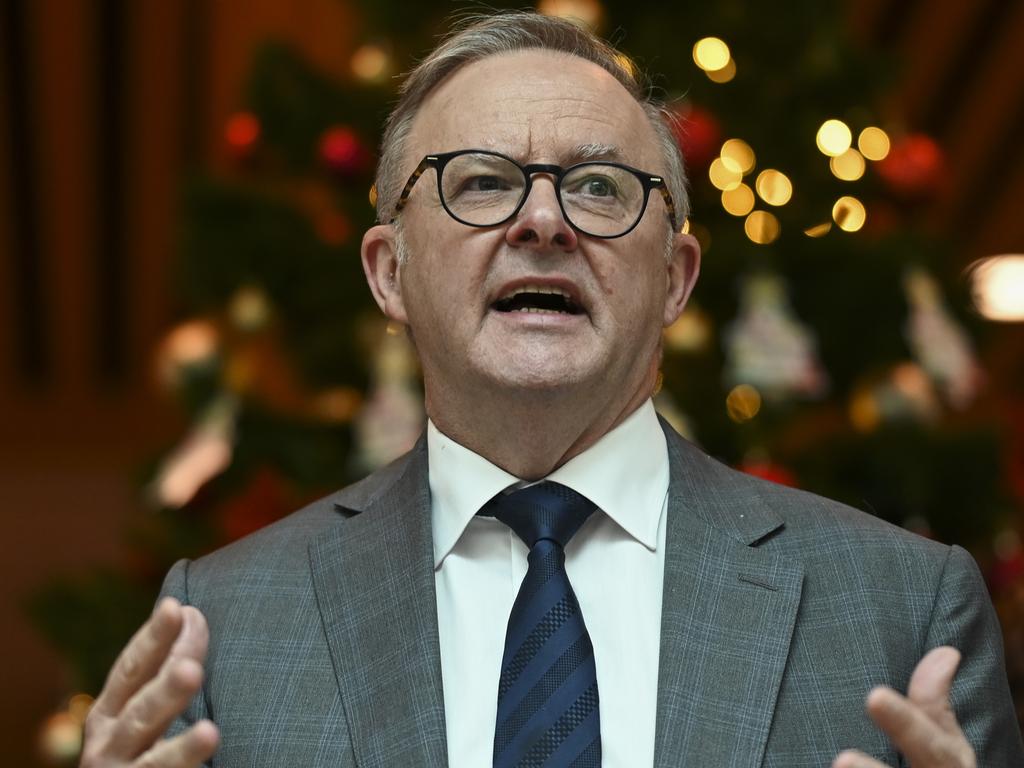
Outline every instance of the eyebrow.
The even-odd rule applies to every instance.
[[[575,161],[604,160],[622,161],[623,156],[622,151],[615,145],[596,143],[579,144],[570,154],[568,160]]]

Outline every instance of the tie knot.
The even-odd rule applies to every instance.
[[[495,517],[507,525],[532,549],[538,540],[549,539],[564,547],[596,507],[592,502],[570,488],[552,481],[544,481],[510,492],[501,492],[485,504],[479,514]]]

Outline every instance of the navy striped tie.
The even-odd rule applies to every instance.
[[[530,548],[527,571],[512,609],[507,629],[499,684],[493,765],[497,768],[553,767],[600,768],[601,757],[598,693],[593,647],[566,571],[564,547],[596,507],[577,492],[549,480],[509,493],[501,493],[486,504],[479,514],[496,517],[510,527]]]

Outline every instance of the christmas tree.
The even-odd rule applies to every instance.
[[[690,308],[666,333],[662,386],[655,403],[666,417],[708,452],[750,472],[836,498],[940,540],[969,547],[987,571],[1008,632],[1021,632],[1021,554],[1012,527],[1024,501],[1024,489],[1013,483],[997,417],[985,400],[986,377],[973,352],[985,329],[968,315],[949,246],[921,232],[916,214],[941,177],[942,151],[930,137],[900,127],[899,116],[875,111],[893,68],[854,43],[831,4],[800,2],[779,22],[770,5],[735,0],[653,12],[633,2],[541,2],[542,12],[570,15],[613,39],[628,65],[658,73],[654,85],[673,114],[691,179],[694,213],[687,225],[705,250],[702,276]],[[373,223],[375,145],[394,92],[396,74],[448,26],[448,3],[360,3],[366,43],[354,52],[351,78],[340,82],[313,69],[298,52],[270,41],[254,60],[247,87],[222,135],[235,164],[227,177],[196,176],[182,192],[180,255],[174,289],[185,314],[155,353],[167,390],[190,414],[191,430],[145,469],[141,495],[151,509],[129,533],[136,556],[133,569],[69,577],[40,594],[30,607],[40,627],[68,657],[83,691],[96,694],[117,652],[149,611],[164,571],[179,557],[193,557],[234,540],[361,476],[410,447],[424,421],[415,361],[401,330],[385,325],[365,288],[359,257],[360,232]],[[1010,657],[1011,674],[1024,674],[1020,658]],[[79,696],[68,707],[80,713],[86,705]]]

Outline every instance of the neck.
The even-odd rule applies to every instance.
[[[650,397],[656,375],[654,368],[631,396],[605,400],[577,391],[538,392],[531,390],[511,392],[494,398],[471,397],[462,402],[446,393],[446,397],[434,396],[427,385],[426,411],[436,427],[447,436],[518,478],[531,481],[543,478],[594,444],[628,417]]]

